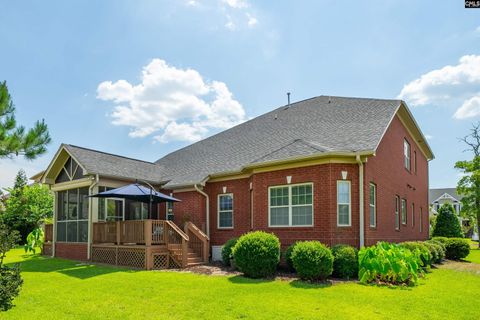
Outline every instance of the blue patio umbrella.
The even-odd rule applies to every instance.
[[[90,197],[107,198],[118,198],[127,199],[150,204],[150,210],[149,217],[151,214],[151,205],[154,203],[173,202],[177,202],[182,201],[175,198],[164,194],[153,189],[152,187],[148,188],[138,183],[128,185],[124,186],[114,189],[106,191],[90,196]]]

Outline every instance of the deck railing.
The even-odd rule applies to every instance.
[[[185,232],[180,229],[176,224],[171,221],[163,220],[126,220],[128,221],[100,222],[93,223],[93,244],[104,244],[125,245],[132,244],[149,246],[162,244],[167,246],[177,264],[185,268],[188,264],[189,254],[189,250],[194,252],[197,256],[201,257],[202,262],[208,262],[209,254],[209,239],[205,234],[192,223],[187,222],[185,226]]]
[[[200,257],[204,263],[208,262],[209,256],[209,237],[198,228],[197,226],[190,222],[185,223],[185,232],[189,238],[188,246]]]

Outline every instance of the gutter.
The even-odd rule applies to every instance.
[[[209,238],[210,236],[210,234],[209,229],[210,231],[209,218],[210,214],[209,213],[209,198],[208,194],[201,190],[198,186],[198,184],[194,184],[194,186],[195,190],[206,198],[206,234]]]
[[[93,198],[89,197],[89,217],[88,222],[89,220],[88,234],[87,259],[90,260],[91,256],[91,246],[92,242],[93,226]],[[92,192],[94,187],[99,183],[99,175],[97,174],[96,173],[94,183],[91,184],[89,188],[89,196],[93,194]],[[98,207],[97,205],[97,209],[98,211]]]
[[[364,236],[365,238],[364,229],[364,175],[364,167],[363,162],[361,159],[360,154],[356,154],[356,160],[358,164],[359,168],[359,232],[360,248],[364,247],[364,241],[365,243]]]

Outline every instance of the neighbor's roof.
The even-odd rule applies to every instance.
[[[167,155],[155,162],[162,166],[163,180],[169,180],[165,187],[188,185],[201,182],[210,175],[215,174],[241,171],[244,167],[260,163],[325,153],[358,152],[374,152],[393,117],[402,104],[402,100],[391,100],[320,96],[278,108],[272,111]]]
[[[162,181],[159,166],[151,162],[125,157],[108,153],[67,144],[61,144],[87,172],[87,174],[98,174],[104,176],[121,178],[145,180],[151,182],[158,182]]]
[[[438,188],[436,189],[429,189],[429,202],[430,204],[437,200],[442,196],[445,194],[449,195],[459,201],[464,197],[460,195],[456,192],[456,188]]]

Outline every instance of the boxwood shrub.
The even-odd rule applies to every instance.
[[[330,249],[318,241],[303,241],[298,243],[293,247],[291,258],[293,262],[293,265],[299,277],[305,280],[311,280],[324,279],[331,275],[333,270],[333,262],[334,258]]]
[[[431,258],[431,263],[437,263],[441,262],[442,258],[443,258],[441,248],[439,244],[437,243],[426,241],[422,243],[424,243],[425,247],[426,246],[430,252]]]
[[[332,253],[334,257],[333,268],[333,274],[335,277],[348,279],[352,278],[357,277],[358,273],[358,250],[351,246],[343,244],[339,244],[332,247]]]
[[[232,250],[235,264],[244,275],[249,277],[256,278],[267,277],[273,275],[275,272],[280,259],[280,240],[273,234],[260,231],[255,231],[242,235],[238,240]]]
[[[430,251],[427,246],[423,243],[421,242],[408,241],[400,244],[400,246],[401,246],[408,249],[413,252],[419,251],[418,252],[418,254],[421,260],[422,267],[426,267],[431,265],[432,261],[432,256]]]
[[[446,257],[447,259],[458,260],[467,257],[470,252],[470,246],[468,240],[463,238],[449,238],[447,242],[446,243]]]
[[[230,260],[233,258],[232,253],[232,249],[235,245],[238,240],[238,238],[231,238],[233,239],[229,239],[224,245],[222,249],[221,256],[222,254],[222,261],[225,266],[230,266]]]

